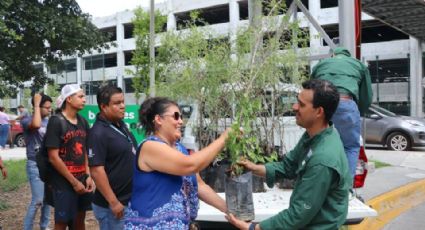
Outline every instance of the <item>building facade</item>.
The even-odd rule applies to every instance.
[[[410,115],[413,109],[419,111],[412,115],[423,116],[422,102],[418,105],[417,100],[424,100],[422,95],[419,99],[412,99],[412,90],[417,93],[417,82],[422,82],[424,71],[411,58],[413,53],[423,54],[425,45],[418,45],[417,41],[412,37],[389,26],[362,12],[362,33],[361,60],[368,65],[372,79],[374,94],[373,101],[378,104],[399,114]],[[102,31],[111,35],[109,39],[117,45],[102,52],[67,58],[62,66],[50,69],[44,68],[50,78],[60,85],[71,83],[81,84],[85,88],[89,104],[96,104],[95,95],[100,85],[106,81],[119,86],[123,88],[126,94],[126,103],[131,104],[136,103],[131,85],[131,76],[126,70],[136,68],[130,64],[132,52],[135,48],[132,19],[135,14],[131,11],[123,11],[110,16],[93,19],[93,23]],[[232,34],[239,28],[248,24],[249,14],[248,0],[189,0],[183,1],[169,0],[155,6],[159,10],[167,17],[167,30],[175,30],[181,28],[192,10],[200,10],[200,15],[209,25],[204,27],[218,35]],[[302,0],[303,4],[331,38],[339,37],[338,21],[338,0]],[[297,15],[301,25],[308,32],[310,39],[308,50],[311,56],[318,56],[329,53],[329,47],[312,25],[300,11]],[[316,64],[318,60],[311,60],[310,69]],[[12,104],[18,105],[20,101],[18,97]],[[424,88],[421,83],[420,90],[420,96]],[[158,37],[156,43],[160,46]],[[288,6],[291,1],[287,0]]]

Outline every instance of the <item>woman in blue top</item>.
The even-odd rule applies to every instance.
[[[198,172],[208,166],[209,164],[224,147],[228,129],[216,140],[208,146],[196,153],[189,155],[185,147],[179,143],[183,123],[178,104],[166,98],[154,97],[144,101],[139,111],[139,118],[141,123],[145,128],[148,136],[140,145],[137,152],[133,178],[133,187],[131,200],[125,218],[125,229],[189,229],[190,222],[196,218],[198,209],[198,198],[224,212],[227,212],[225,201],[214,192],[199,176]]]

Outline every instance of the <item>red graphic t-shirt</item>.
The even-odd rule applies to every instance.
[[[87,122],[79,115],[77,124],[72,124],[61,115],[56,116],[52,116],[49,120],[46,133],[46,139],[45,144],[47,148],[58,148],[60,157],[63,161],[69,171],[78,179],[82,177],[86,172],[85,156],[87,155],[86,141],[88,134],[88,130],[89,128]],[[69,184],[67,180],[60,175],[55,169],[52,174],[52,181],[59,186],[66,184]],[[66,125],[62,125],[61,122],[65,122]]]

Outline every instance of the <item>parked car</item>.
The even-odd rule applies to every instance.
[[[10,123],[10,130],[7,143],[10,146],[12,146],[12,142],[15,146],[20,147],[25,147],[25,141],[23,133],[23,128],[21,124],[17,121],[15,120],[17,116],[15,115],[9,115]]]
[[[405,151],[411,149],[411,147],[425,146],[425,119],[398,115],[394,113],[376,105],[371,105],[364,118],[365,122],[365,139],[367,144],[377,144],[385,146],[391,150]]]

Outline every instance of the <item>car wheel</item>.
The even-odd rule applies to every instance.
[[[16,136],[15,139],[15,145],[18,147],[25,147],[25,140],[23,135],[21,134],[20,134]]]
[[[390,150],[403,151],[409,150],[411,148],[411,144],[410,139],[406,134],[399,132],[396,132],[392,133],[388,136],[386,144],[387,144],[387,148]]]

